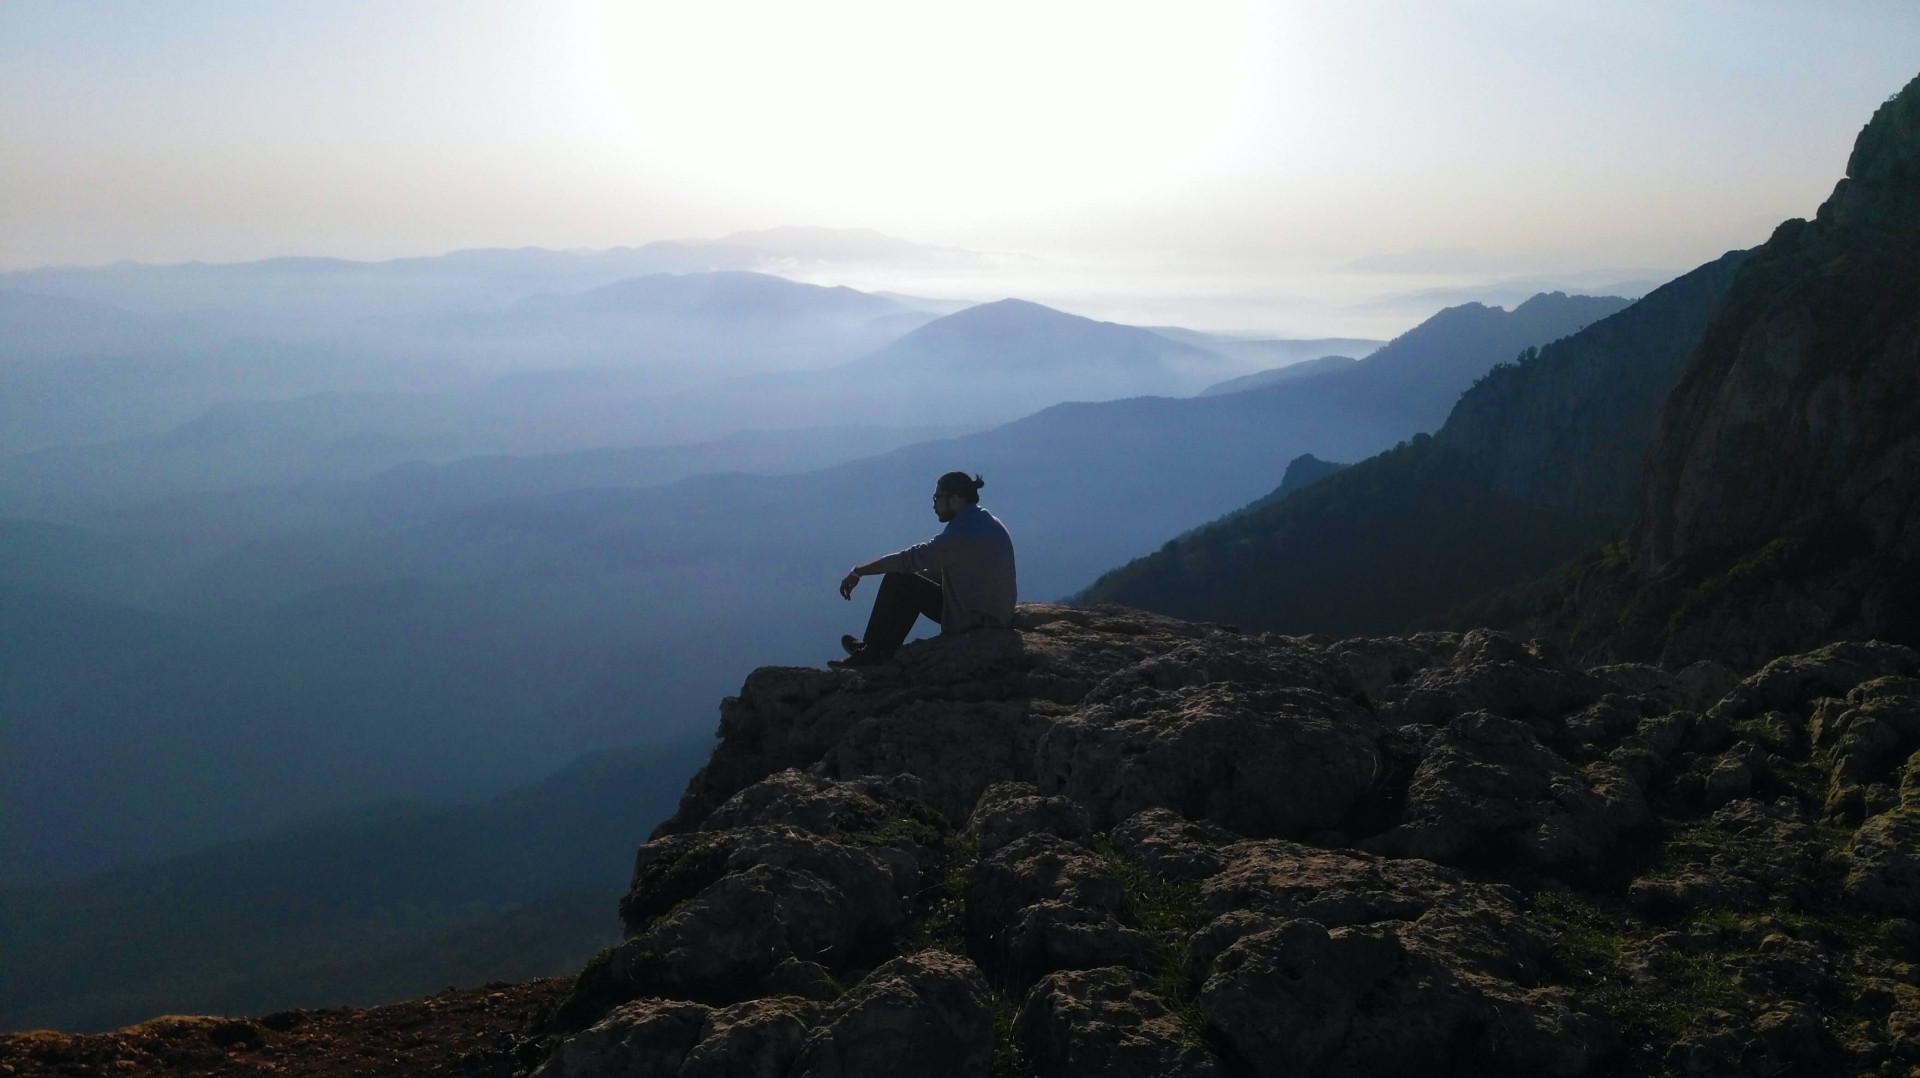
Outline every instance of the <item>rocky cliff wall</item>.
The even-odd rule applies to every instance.
[[[1571,596],[1573,639],[1613,654],[1658,656],[1672,664],[1711,654],[1743,666],[1829,640],[1874,637],[1920,642],[1920,78],[1879,109],[1857,140],[1846,175],[1812,221],[1789,220],[1741,267],[1665,409],[1650,457],[1647,483],[1624,564],[1593,566]]]
[[[1655,446],[1635,547],[1636,567],[1654,575],[1685,563],[1745,551],[1787,532],[1809,532],[1839,521],[1858,528],[1869,549],[1911,558],[1920,535],[1911,525],[1920,425],[1915,423],[1920,360],[1920,78],[1880,108],[1858,139],[1844,178],[1813,220],[1785,222],[1739,274],[1667,408]]]

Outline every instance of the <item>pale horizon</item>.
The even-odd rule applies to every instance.
[[[1852,140],[1877,105],[1912,77],[1920,46],[1920,9],[1871,1],[1809,10],[1782,3],[1551,5],[1519,0],[1448,4],[1200,4],[1170,18],[1148,5],[971,6],[965,10],[848,3],[803,9],[750,3],[678,7],[586,1],[558,5],[345,3],[263,10],[17,2],[0,9],[0,117],[12,149],[0,166],[0,268],[319,257],[375,261],[479,248],[608,249],[790,226],[867,230],[984,256],[969,267],[795,266],[795,279],[970,300],[1015,294],[1091,316],[1237,332],[1382,334],[1411,323],[1424,297],[1508,296],[1532,284],[1573,290],[1660,280],[1766,236],[1781,219],[1810,215],[1843,172]]]

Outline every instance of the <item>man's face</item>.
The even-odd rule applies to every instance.
[[[933,509],[938,520],[943,523],[950,522],[965,505],[965,501],[959,494],[937,490],[933,493]]]

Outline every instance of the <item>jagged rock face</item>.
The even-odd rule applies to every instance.
[[[1916,640],[1916,566],[1920,560],[1920,366],[1920,78],[1880,108],[1857,140],[1845,177],[1813,221],[1789,221],[1740,269],[1667,406],[1650,458],[1647,487],[1632,544],[1633,569],[1658,592],[1614,644],[1623,652],[1669,617],[1679,622],[1664,644],[1669,661],[1715,656],[1749,666],[1774,655],[1851,635]]]
[[[1016,631],[911,644],[895,666],[856,671],[758,670],[723,711],[722,741],[674,820],[641,849],[622,912],[628,938],[584,971],[564,1015],[577,1031],[547,1062],[546,1075],[661,1074],[1413,1075],[1418,1074],[1836,1073],[1920,1064],[1920,1005],[1905,1005],[1919,948],[1920,656],[1903,647],[1854,643],[1783,658],[1735,684],[1724,667],[1574,666],[1548,646],[1486,631],[1340,641],[1247,635],[1120,610],[1022,606]]]

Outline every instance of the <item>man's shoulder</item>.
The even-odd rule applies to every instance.
[[[983,507],[975,506],[978,512],[975,518],[977,522],[976,526],[985,531],[996,532],[1001,535],[1009,534],[1005,524],[997,517]]]

